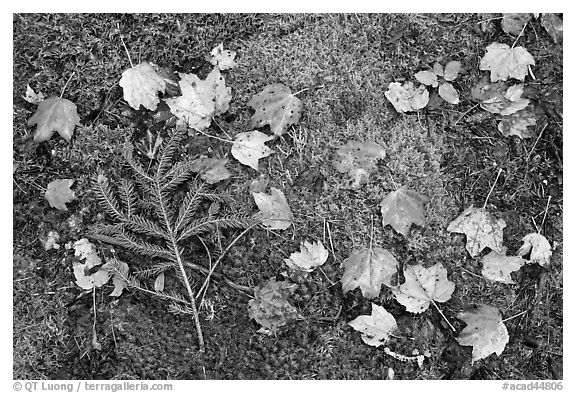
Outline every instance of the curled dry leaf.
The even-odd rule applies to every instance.
[[[73,179],[60,179],[52,181],[48,185],[44,197],[49,202],[50,206],[55,208],[59,210],[66,211],[68,210],[66,203],[69,203],[77,199],[74,193],[70,188],[76,180]]]
[[[414,76],[419,82],[425,85],[436,87],[438,86],[438,80],[437,76],[434,72],[430,71],[421,71],[417,73]]]
[[[404,270],[405,283],[391,290],[399,304],[405,305],[407,312],[418,313],[422,313],[428,309],[432,301],[439,302],[445,302],[449,300],[455,288],[455,284],[447,279],[447,270],[439,263],[427,268],[420,265],[407,265]]]
[[[406,82],[402,85],[396,81],[389,84],[388,89],[385,93],[386,98],[390,101],[396,110],[401,113],[419,110],[423,108],[428,104],[429,98],[429,93],[425,86],[422,85],[416,89],[412,82]]]
[[[166,273],[162,272],[156,277],[154,284],[154,288],[155,292],[160,292],[164,291],[165,279],[165,274]]]
[[[519,46],[512,48],[505,44],[499,43],[493,43],[486,48],[487,52],[481,60],[479,68],[482,70],[488,70],[491,72],[490,76],[491,82],[496,82],[500,80],[505,81],[510,77],[523,81],[528,72],[528,65],[535,65],[534,57],[523,47]]]
[[[536,131],[529,127],[536,125],[539,117],[535,114],[533,105],[530,105],[525,108],[508,116],[504,116],[498,124],[498,129],[504,137],[508,137],[515,135],[522,139],[537,137]]]
[[[211,51],[211,58],[210,60],[211,64],[216,65],[222,70],[231,69],[236,67],[237,65],[234,60],[235,56],[236,56],[236,52],[229,50],[224,50],[222,43],[217,46]]]
[[[273,278],[258,285],[254,290],[254,299],[250,300],[248,304],[248,316],[258,322],[259,324],[275,333],[281,328],[301,317],[295,307],[291,305],[288,301],[289,296],[296,290],[297,284],[281,281],[278,282]]]
[[[87,270],[91,269],[95,266],[102,264],[100,257],[99,257],[93,244],[86,238],[82,238],[74,243],[73,247],[75,251],[75,256],[79,258],[80,260],[85,259],[85,266]]]
[[[181,124],[186,124],[188,127],[202,131],[210,125],[213,117],[225,113],[227,110],[232,97],[230,87],[226,87],[225,80],[218,67],[214,67],[205,80],[201,80],[194,74],[179,73],[181,79],[179,83],[182,95],[178,97],[167,99],[166,103],[169,107],[171,111],[179,120]]]
[[[382,345],[386,342],[393,331],[397,329],[396,319],[387,310],[382,307],[372,303],[372,310],[371,315],[361,315],[347,324],[356,330],[361,332],[363,342],[371,346],[378,347]]]
[[[266,86],[262,91],[251,98],[248,105],[256,111],[251,117],[250,124],[250,128],[259,128],[269,124],[271,132],[275,135],[279,136],[285,133],[290,125],[298,124],[300,118],[302,106],[302,102],[299,98],[292,94],[290,89],[286,86],[282,84],[277,83]]]
[[[82,263],[74,262],[73,265],[73,269],[74,275],[76,279],[76,284],[83,289],[87,290],[91,290],[95,287],[101,287],[109,281],[110,277],[110,271],[103,267],[94,273],[89,275],[86,275],[87,270],[86,265]]]
[[[119,83],[123,90],[124,98],[132,108],[138,110],[141,105],[150,110],[155,111],[160,100],[158,96],[158,92],[164,93],[166,86],[165,80],[159,75],[151,64],[144,62],[132,68],[128,69],[123,72]]]
[[[540,18],[540,22],[541,26],[545,29],[552,39],[554,43],[558,44],[563,41],[563,20],[558,15],[549,13],[543,13]]]
[[[102,268],[110,271],[112,275],[112,280],[114,287],[114,291],[108,296],[116,297],[120,296],[125,288],[129,286],[128,276],[129,274],[129,268],[127,264],[115,258],[106,258],[106,264]]]
[[[265,145],[265,142],[272,140],[275,137],[264,134],[258,131],[247,132],[239,133],[235,138],[234,142],[231,149],[231,153],[239,162],[252,168],[258,171],[258,160],[274,153],[274,151]]]
[[[466,248],[470,255],[474,257],[481,253],[483,249],[487,247],[502,254],[505,252],[502,246],[503,238],[503,229],[507,224],[501,219],[496,219],[484,208],[474,208],[472,205],[465,210],[454,220],[449,225],[447,229],[450,232],[466,234],[467,239]]]
[[[508,332],[502,320],[499,310],[491,306],[480,304],[474,304],[462,313],[458,314],[458,318],[465,322],[467,325],[456,339],[460,345],[469,346],[473,346],[472,355],[472,364],[476,361],[487,357],[493,353],[500,356],[509,340]]]
[[[284,259],[284,261],[290,269],[298,269],[307,272],[312,272],[317,267],[323,265],[326,261],[329,254],[320,240],[313,243],[305,242],[301,244],[301,251],[292,253],[289,258]]]
[[[262,220],[262,225],[266,228],[270,229],[283,230],[287,229],[291,226],[293,219],[293,215],[289,205],[282,191],[272,187],[270,195],[263,193],[252,193],[256,204],[261,212],[256,214],[254,218],[258,220]]]
[[[511,273],[519,270],[525,263],[524,259],[518,256],[507,256],[500,254],[495,251],[492,251],[484,256],[481,261],[483,265],[482,274],[487,279],[498,282],[509,284],[517,284],[512,279],[510,275]]]
[[[532,18],[532,13],[503,13],[503,17],[501,23],[502,30],[507,33],[517,36],[521,34],[524,28],[524,25],[529,22]]]
[[[200,178],[210,184],[215,184],[226,179],[230,178],[232,174],[226,167],[228,160],[227,158],[210,158],[202,155],[192,162],[191,170],[196,173],[200,173]]]
[[[27,95],[21,97],[28,102],[36,105],[43,101],[45,98],[43,93],[41,92],[36,93],[30,86],[31,85],[27,85],[26,94]]]
[[[541,266],[545,266],[549,264],[552,253],[550,244],[547,239],[543,236],[537,233],[531,233],[527,235],[521,240],[524,242],[518,251],[518,256],[525,256],[530,253],[530,262],[540,264]]]
[[[398,262],[388,250],[377,247],[375,248],[364,248],[360,250],[353,251],[349,257],[341,263],[345,271],[341,279],[343,292],[345,293],[359,287],[364,297],[371,299],[379,296],[382,285],[391,286],[392,277],[397,273]]]
[[[344,145],[340,147],[335,154],[334,159],[334,166],[339,172],[348,175],[344,182],[343,188],[350,189],[358,189],[362,184],[366,183],[370,175],[376,168],[377,160],[385,158],[386,154],[385,149],[375,142],[362,142],[351,140]]]
[[[37,143],[50,139],[55,131],[68,142],[70,142],[76,125],[80,125],[80,119],[77,113],[77,108],[75,104],[66,99],[55,96],[53,96],[39,103],[36,113],[28,120],[28,126],[37,125],[33,141]]]
[[[428,198],[410,189],[403,185],[400,189],[391,192],[384,197],[380,204],[382,216],[382,222],[383,226],[390,225],[400,234],[407,237],[411,224],[426,226],[426,221],[424,215],[424,204],[428,202]]]

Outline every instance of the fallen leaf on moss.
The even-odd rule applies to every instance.
[[[211,64],[216,65],[222,70],[231,69],[236,67],[237,65],[234,60],[235,56],[236,56],[236,52],[229,50],[224,50],[222,43],[217,46],[211,51],[211,58],[210,60]]]
[[[250,300],[248,304],[248,311],[249,317],[253,319],[261,325],[275,333],[281,328],[298,319],[300,316],[295,307],[288,302],[289,297],[296,289],[298,285],[287,281],[281,281],[277,282],[273,277],[267,281],[260,284],[254,289],[254,299]]]
[[[251,98],[247,105],[256,111],[251,117],[250,124],[250,128],[259,128],[269,124],[271,132],[275,135],[279,136],[285,133],[290,125],[299,123],[302,106],[302,102],[299,98],[292,94],[290,89],[286,86],[282,84],[277,83],[266,86],[262,91]]]
[[[372,303],[372,310],[371,315],[362,315],[351,321],[348,324],[356,330],[361,332],[363,342],[371,346],[378,347],[384,344],[387,340],[392,332],[397,329],[396,319],[386,310],[382,307]]]
[[[503,237],[503,229],[507,224],[501,219],[496,220],[485,208],[475,208],[472,205],[465,210],[454,220],[449,225],[447,229],[450,232],[466,234],[467,239],[466,248],[472,258],[481,253],[483,249],[487,247],[502,254],[505,252],[502,247]]]
[[[443,73],[443,78],[447,81],[454,81],[457,77],[461,69],[461,63],[458,61],[452,61],[448,62]]]
[[[402,85],[397,82],[392,82],[388,85],[388,89],[385,93],[386,98],[390,101],[396,110],[401,113],[415,111],[423,108],[428,104],[429,98],[429,93],[425,86],[422,85],[416,89],[412,82],[406,82]]]
[[[437,76],[434,72],[430,71],[419,71],[421,72],[417,72],[414,76],[420,83],[433,87],[437,87],[438,85],[438,80]]]
[[[95,266],[102,264],[102,262],[95,249],[94,245],[86,238],[82,238],[74,243],[73,247],[75,251],[75,256],[79,258],[80,260],[85,259],[86,269],[90,270]]]
[[[192,162],[191,171],[200,174],[200,178],[210,184],[215,184],[231,177],[232,173],[227,169],[226,165],[228,162],[228,158],[210,158],[202,155]]]
[[[73,179],[60,179],[52,181],[48,185],[44,197],[49,202],[50,206],[55,208],[59,210],[66,211],[68,210],[66,203],[69,203],[77,199],[74,193],[70,188],[76,180]]]
[[[516,36],[520,35],[524,28],[523,26],[531,20],[533,15],[530,13],[503,13],[503,17],[501,23],[502,30],[506,33]]]
[[[445,82],[439,86],[438,94],[447,102],[453,105],[455,105],[459,104],[459,95],[457,91],[453,86],[451,83]]]
[[[537,233],[531,233],[527,235],[521,240],[524,242],[518,251],[518,256],[524,256],[530,254],[530,262],[539,264],[542,266],[547,266],[550,262],[551,254],[552,256],[551,246],[547,239],[543,236]]]
[[[483,264],[482,275],[486,278],[493,281],[509,284],[517,284],[512,279],[510,275],[511,273],[519,270],[525,263],[524,259],[518,256],[506,256],[494,251],[492,251],[482,258],[481,263]]]
[[[508,332],[502,320],[499,310],[491,306],[480,304],[474,304],[462,313],[458,314],[458,318],[465,322],[467,325],[456,339],[460,345],[469,346],[473,346],[472,355],[472,364],[476,361],[487,357],[493,353],[500,356],[509,340]]]
[[[76,279],[76,284],[83,289],[87,290],[91,290],[95,287],[101,287],[109,281],[110,277],[110,273],[108,269],[102,268],[92,274],[86,275],[86,264],[75,262],[73,264],[73,269],[74,275]]]
[[[505,81],[510,77],[523,81],[528,72],[528,65],[535,65],[534,57],[523,47],[519,46],[512,48],[505,44],[499,43],[493,43],[486,48],[487,52],[481,60],[479,68],[482,70],[489,70],[491,82],[496,82],[500,80]]]
[[[263,193],[252,193],[255,201],[260,211],[253,217],[258,220],[262,220],[262,224],[265,228],[270,229],[284,230],[289,228],[292,224],[293,219],[293,215],[289,205],[282,191],[272,187],[270,195]]]
[[[141,105],[150,110],[155,111],[160,100],[158,96],[158,92],[164,93],[166,86],[165,80],[158,74],[151,64],[143,62],[123,72],[119,83],[123,90],[124,98],[132,108],[139,110]]]
[[[349,140],[346,145],[342,146],[336,151],[333,162],[335,167],[340,173],[344,173],[347,177],[344,182],[343,188],[350,189],[358,189],[362,184],[366,183],[370,175],[376,168],[377,161],[386,157],[386,150],[378,144],[370,141],[364,142]]]
[[[289,268],[301,270],[307,272],[312,272],[317,267],[323,265],[326,261],[329,254],[320,240],[313,243],[305,242],[301,244],[301,251],[292,253],[289,258],[283,259]]]
[[[538,117],[534,111],[534,107],[530,105],[525,108],[508,116],[503,116],[498,125],[498,129],[504,137],[509,137],[515,135],[522,139],[533,138],[537,136],[537,135],[534,129],[529,127],[536,125],[538,120]]]
[[[353,251],[348,258],[342,262],[342,267],[344,271],[341,281],[342,283],[342,291],[345,293],[359,287],[363,296],[368,299],[376,298],[380,294],[381,286],[385,285],[390,287],[392,278],[397,272],[398,262],[389,251],[378,247],[373,248],[364,248],[360,250]]]
[[[28,126],[37,125],[34,135],[34,142],[37,143],[50,139],[55,131],[68,142],[70,142],[76,125],[80,125],[80,119],[77,113],[77,108],[75,104],[66,99],[55,96],[53,96],[39,103],[37,111],[28,121]]]
[[[275,138],[258,131],[251,131],[240,133],[236,136],[231,149],[231,153],[239,162],[252,168],[258,171],[258,162],[260,158],[267,157],[275,152],[264,144],[266,142]]]
[[[390,225],[400,234],[406,237],[412,224],[426,226],[426,221],[424,215],[424,204],[428,202],[428,198],[412,190],[409,190],[405,185],[397,190],[391,192],[384,197],[380,204],[382,217],[382,222],[383,226]]]
[[[455,284],[447,279],[447,272],[440,262],[428,268],[426,268],[421,265],[407,265],[404,270],[404,274],[405,282],[401,285],[392,289],[392,292],[399,303],[405,306],[407,311],[417,314],[425,311],[429,308],[431,301],[440,302],[445,302],[449,300],[455,288]]]
[[[558,15],[549,13],[543,13],[540,18],[540,22],[541,26],[545,29],[552,39],[554,43],[558,44],[563,41],[563,20]]]
[[[41,92],[36,93],[30,86],[31,85],[27,85],[26,94],[26,95],[21,97],[28,102],[36,105],[43,101],[45,98],[43,93]]]

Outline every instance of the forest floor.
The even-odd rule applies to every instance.
[[[488,45],[496,41],[512,46],[517,38],[502,31],[498,14],[316,14],[139,15],[15,14],[13,20],[14,63],[13,106],[13,373],[15,379],[386,379],[391,368],[396,379],[561,379],[563,366],[563,243],[562,124],[563,53],[535,18],[517,41],[533,55],[536,64],[524,82],[543,116],[535,127],[537,138],[504,137],[497,129],[498,118],[479,108],[469,94],[483,74],[477,67]],[[306,240],[321,240],[330,251],[327,263],[301,280],[289,300],[303,317],[274,336],[258,333],[260,326],[247,315],[248,295],[213,279],[199,312],[207,350],[201,354],[191,317],[169,313],[164,301],[130,289],[117,299],[109,296],[111,283],[85,297],[72,272],[73,251],[63,246],[84,237],[96,223],[108,218],[91,191],[91,178],[101,169],[114,178],[122,169],[121,147],[127,139],[146,152],[149,110],[132,110],[123,99],[120,76],[130,66],[119,32],[135,62],[148,61],[186,73],[207,74],[209,52],[220,43],[237,53],[238,68],[226,71],[226,84],[232,87],[233,99],[227,111],[204,132],[223,139],[246,131],[252,111],[245,103],[270,83],[282,83],[298,94],[304,105],[300,122],[270,144],[276,154],[261,160],[258,173],[230,158],[229,169],[235,174],[225,187],[250,214],[258,212],[248,188],[255,178],[283,191],[295,216],[294,225],[283,232],[254,227],[227,252],[218,271],[235,282],[252,288],[272,277],[283,280],[284,260]],[[485,303],[501,310],[510,339],[503,353],[471,363],[471,347],[458,345],[455,333],[434,307],[416,315],[407,312],[384,286],[378,298],[366,300],[358,290],[341,292],[342,263],[354,249],[372,244],[389,250],[403,264],[443,264],[456,288],[450,300],[440,305],[441,312],[459,332],[466,325],[456,317],[470,304]],[[471,258],[465,248],[465,236],[447,232],[447,225],[469,206],[482,207],[501,169],[486,207],[495,217],[505,220],[504,245],[514,254],[526,233],[541,232],[554,248],[549,265],[527,265],[511,275],[517,284],[494,283],[482,277],[480,257]],[[460,61],[463,69],[453,83],[462,100],[454,106],[440,100],[417,112],[399,114],[384,95],[390,82],[414,80],[415,73],[452,60]],[[58,95],[73,72],[64,96],[76,104],[81,121],[70,144],[57,135],[36,145],[29,140],[35,128],[26,126],[37,107],[23,99],[27,85],[49,96]],[[386,156],[364,186],[354,190],[343,187],[343,175],[334,169],[333,152],[349,140],[373,141],[386,148]],[[379,206],[382,197],[402,184],[428,197],[425,227],[413,225],[407,238],[382,225]],[[371,311],[372,303],[384,306],[397,319],[398,331],[385,345],[402,355],[430,352],[421,368],[415,362],[402,362],[365,343],[348,322]],[[68,211],[53,209],[43,197],[48,183],[56,179],[76,179],[73,188],[78,200],[68,205]],[[229,156],[230,144],[196,133],[186,140],[184,155]],[[217,235],[207,250],[216,253],[241,231],[233,230]],[[138,267],[139,257],[119,248],[118,256],[132,268]],[[50,230],[58,232],[60,249],[44,249]],[[207,254],[199,247],[194,263],[208,265]],[[205,277],[196,271],[192,286],[200,285]],[[492,19],[484,31],[479,22]]]

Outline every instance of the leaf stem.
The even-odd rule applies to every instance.
[[[224,142],[232,144],[235,142],[231,140],[228,140],[215,136],[208,134],[194,127],[191,128],[194,129],[194,130],[210,138],[211,138]]]
[[[503,320],[502,319],[502,323],[503,323],[510,320],[520,316],[528,312],[528,310],[524,310],[526,311],[523,311],[515,315],[510,317]]]
[[[488,194],[484,203],[483,208],[486,208],[489,198],[492,192],[493,191],[496,184],[500,175],[503,170],[504,169],[500,168],[495,181],[494,182]]]
[[[72,72],[72,73],[65,84],[60,95],[60,98],[62,98],[65,90],[70,81],[75,73],[75,71]]]
[[[481,103],[477,103],[477,104],[473,106],[466,111],[458,118],[454,124],[455,125],[457,125],[460,120],[462,120],[465,115],[466,115],[475,108],[479,106],[480,104]]]
[[[517,43],[519,39],[523,34],[526,27],[529,22],[529,21],[525,23],[520,33],[514,42],[511,48],[512,49],[514,48]]]
[[[539,235],[544,225],[547,214],[548,209],[550,200],[551,200],[551,196],[549,194],[548,198],[543,219],[539,229],[538,228],[538,233]]]
[[[431,299],[431,303],[432,303],[443,318],[447,323],[454,333],[456,330],[452,324],[449,321],[439,308],[435,302],[435,301]]]
[[[121,32],[120,34],[120,38],[125,50],[129,61],[132,68],[134,68],[134,65],[132,61],[127,47],[124,41]],[[119,30],[119,26],[118,24],[118,28]]]

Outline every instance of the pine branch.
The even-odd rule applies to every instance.
[[[138,240],[133,236],[129,234],[124,231],[119,231],[115,237],[123,247],[140,254],[151,257],[157,257],[170,260],[174,260],[174,255],[167,249],[153,244],[145,241]]]
[[[212,219],[204,218],[192,221],[190,225],[186,228],[185,228],[177,239],[178,242],[185,240],[193,236],[208,232],[214,232],[217,228],[224,229],[244,229],[251,226],[252,222],[243,218],[234,216],[230,216],[217,219]]]
[[[137,203],[137,198],[133,183],[126,179],[122,179],[119,189],[120,192],[119,195],[121,202],[124,207],[126,213],[125,215],[127,219],[130,219],[132,215],[135,211]]]
[[[108,214],[110,214],[114,219],[119,220],[123,220],[124,216],[121,210],[115,195],[111,188],[108,180],[103,174],[99,173],[96,177],[93,177],[93,189],[96,194],[97,198]]]
[[[166,140],[160,148],[158,154],[160,156],[156,170],[156,179],[159,183],[166,175],[171,166],[172,161],[175,154],[185,134],[185,131],[174,131],[169,134],[167,143]]]
[[[133,273],[135,276],[141,279],[149,278],[157,276],[160,274],[176,267],[176,264],[173,262],[164,262],[153,265],[153,267],[138,270]]]
[[[148,235],[154,237],[158,237],[169,241],[169,236],[165,229],[161,228],[158,224],[146,218],[136,214],[135,214],[128,220],[126,220],[126,226],[132,230],[132,231]]]
[[[197,210],[203,200],[200,193],[203,189],[201,185],[199,189],[190,189],[187,193],[182,202],[179,211],[178,216],[175,222],[174,228],[177,233],[192,220],[193,215]]]
[[[190,162],[185,162],[180,164],[175,171],[169,173],[166,177],[162,179],[161,184],[161,191],[173,191],[185,182],[191,178],[193,174],[192,170],[192,166]]]

